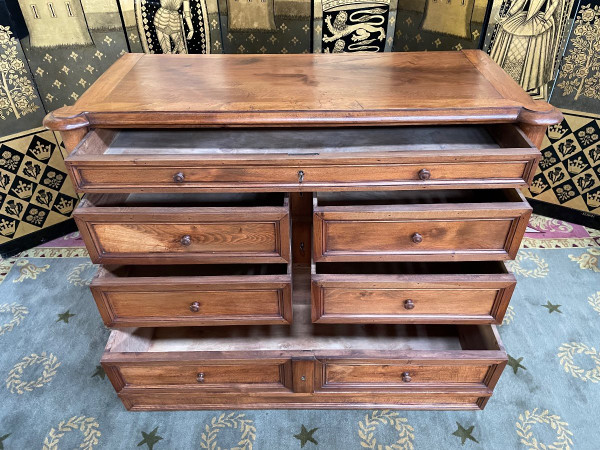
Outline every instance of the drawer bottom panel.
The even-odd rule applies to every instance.
[[[492,393],[483,391],[460,394],[438,392],[419,394],[365,394],[361,395],[351,394],[309,394],[265,395],[255,396],[251,394],[211,394],[167,391],[141,390],[126,389],[118,395],[127,409],[134,411],[170,410],[265,409],[367,409],[374,408],[387,409],[418,410],[422,409],[433,410],[477,410],[482,409]]]

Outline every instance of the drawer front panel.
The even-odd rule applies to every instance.
[[[326,211],[314,213],[315,262],[338,261],[394,261],[411,260],[434,261],[457,260],[502,260],[515,258],[518,246],[524,232],[529,211],[511,213],[507,211],[507,217],[454,218],[462,213],[448,213],[448,219],[440,217],[428,219],[426,214],[422,214],[423,219],[409,219],[401,212],[377,213],[330,213]]]
[[[513,276],[508,274],[500,274],[486,276],[487,281],[477,281],[477,274],[471,277],[446,275],[442,277],[448,280],[441,282],[434,277],[422,276],[406,276],[404,281],[392,281],[395,276],[359,275],[336,276],[321,275],[313,276],[312,288],[313,322],[324,323],[501,323],[516,282]],[[454,282],[448,279],[456,278]]]
[[[140,189],[165,191],[187,189],[219,189],[234,190],[251,188],[255,190],[272,190],[274,186],[290,191],[314,188],[340,188],[358,186],[386,186],[399,188],[436,187],[462,186],[466,184],[493,186],[525,186],[532,175],[536,159],[533,154],[528,157],[514,161],[478,161],[459,163],[426,162],[418,164],[345,164],[284,166],[253,165],[222,167],[155,167],[139,165],[103,167],[69,164],[78,190],[85,192],[132,192]],[[421,180],[418,173],[425,168],[431,173],[429,179]],[[179,173],[184,174],[184,182],[174,182],[174,176]]]
[[[399,221],[381,222],[362,221],[339,222],[335,221],[327,222],[324,231],[324,239],[327,244],[327,252],[335,253],[346,252],[429,252],[476,249],[495,250],[502,250],[511,222],[510,220],[437,221],[413,221],[403,222]],[[416,232],[422,236],[422,241],[417,244],[412,239]]]
[[[113,208],[105,208],[97,207],[91,213],[83,208],[76,210],[75,217],[91,257],[95,263],[110,264],[140,264],[161,262],[172,263],[285,262],[289,261],[289,216],[286,209],[281,208],[282,213],[264,214],[250,211],[242,218],[240,214],[224,214],[220,220],[209,219],[198,207],[198,211],[187,214],[169,213],[168,208],[156,209],[156,214],[137,214],[134,208],[122,208],[122,213],[112,212]]]
[[[91,286],[92,292],[106,325],[126,327],[131,326],[183,326],[206,325],[261,324],[283,324],[291,322],[291,282],[289,278],[284,282],[278,282],[276,275],[273,282],[252,282],[251,275],[243,286],[236,287],[230,277],[222,277],[222,285],[204,286],[186,282],[188,286],[184,289],[179,286],[170,285],[166,282],[152,290],[148,289],[141,279],[138,286],[123,287],[109,286],[96,283]]]
[[[405,364],[354,364],[328,363],[324,364],[324,370],[323,387],[344,387],[369,388],[389,386],[399,387],[404,386],[409,389],[413,386],[421,384],[483,384],[492,366],[486,364],[476,365],[419,365],[417,361]]]
[[[260,389],[278,388],[287,390],[286,385],[286,373],[289,369],[290,362],[278,362],[266,363],[262,361],[257,363],[239,364],[200,364],[188,363],[170,364],[120,365],[118,369],[125,386],[134,387],[138,386],[157,387],[180,386],[195,386],[199,389]]]
[[[260,253],[273,254],[277,251],[276,238],[276,228],[274,223],[234,223],[167,224],[121,224],[117,223],[101,224],[92,224],[92,230],[97,236],[101,253],[145,253],[170,252],[180,253],[184,252],[201,253],[227,252],[232,253]],[[190,244],[181,243],[183,236],[190,236]]]

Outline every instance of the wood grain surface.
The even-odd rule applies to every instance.
[[[367,128],[364,133],[350,128],[347,136],[335,129],[325,130],[335,136],[336,142],[314,139],[315,130],[305,130],[311,137],[303,136],[295,129],[267,130],[264,142],[253,130],[242,130],[232,137],[232,130],[170,130],[166,136],[164,130],[148,143],[149,136],[137,143],[132,137],[121,138],[124,132],[102,129],[92,130],[65,161],[77,189],[82,192],[143,192],[251,191],[291,192],[317,190],[398,189],[422,189],[523,186],[530,182],[540,157],[539,152],[519,128],[510,124],[498,124],[487,127],[466,127],[463,133],[460,127],[429,127],[429,131],[407,132],[397,128],[382,135],[372,128]],[[167,143],[171,141],[181,141],[174,150]],[[428,179],[420,177],[423,170],[429,171]],[[210,142],[202,144],[204,132]],[[269,137],[269,133],[276,133],[277,137]]]
[[[518,190],[506,190],[508,196],[502,201],[483,203],[460,203],[457,199],[451,202],[440,200],[412,204],[392,203],[333,206],[319,206],[318,193],[314,197],[313,234],[314,258],[315,262],[358,261],[394,261],[501,260],[514,259],[531,213],[531,208]],[[415,242],[416,234],[421,238]]]
[[[110,264],[166,264],[262,262],[287,263],[290,257],[289,232],[289,207],[287,201],[279,207],[243,207],[233,208],[225,206],[196,207],[140,206],[101,206],[106,203],[112,204],[120,202],[111,200],[112,196],[91,196],[81,203],[73,214],[91,257],[95,263]]]
[[[468,409],[479,409],[488,397],[506,361],[506,354],[496,332],[488,325],[467,326],[408,326],[312,325],[310,320],[309,293],[305,287],[310,275],[304,266],[297,266],[293,272],[297,288],[294,292],[295,319],[291,326],[210,328],[204,329],[126,329],[112,332],[101,362],[124,403],[130,409],[194,409],[231,407],[238,408],[291,407],[319,408],[324,407],[352,408],[365,407]],[[373,347],[373,338],[381,344]],[[237,392],[243,392],[244,396],[232,396]],[[404,375],[410,373],[410,382]]]
[[[120,267],[112,270],[101,268],[90,287],[98,308],[106,326],[113,327],[152,326],[202,326],[284,324],[292,322],[291,274],[253,274],[253,267],[244,265],[233,271],[226,266],[214,265],[208,273],[203,266],[192,266],[176,272],[165,266],[150,266],[145,276],[139,276],[127,266],[123,275],[118,277]],[[241,276],[245,269],[249,272]]]
[[[370,55],[328,54],[272,55],[179,55],[125,54],[86,91],[73,106],[63,107],[46,117],[44,124],[54,130],[66,130],[78,127],[120,127],[253,126],[313,126],[376,125],[479,122],[520,122],[547,125],[560,121],[560,113],[547,103],[533,100],[486,54],[477,50],[464,50],[460,52],[386,53]]]

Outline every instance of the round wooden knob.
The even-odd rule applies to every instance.
[[[192,303],[191,304],[189,308],[191,312],[199,312],[200,307],[200,303],[196,301]]]
[[[200,383],[204,383],[205,379],[205,375],[204,372],[201,372],[197,374],[197,382]]]
[[[412,310],[415,306],[413,301],[410,299],[408,299],[404,301],[404,308],[408,310]]]
[[[409,373],[410,372],[403,372],[402,375],[402,381],[405,382],[411,382],[412,379]]]
[[[173,177],[174,182],[179,183],[180,183],[184,182],[185,178],[184,174],[181,172],[177,173],[176,173]]]
[[[422,180],[426,180],[430,179],[431,175],[431,172],[427,169],[421,169],[418,174],[419,179]]]
[[[181,238],[180,243],[184,246],[189,246],[191,243],[191,237],[188,235],[186,235]]]
[[[418,244],[422,242],[423,240],[423,236],[418,233],[414,233],[412,236],[412,241],[416,244]]]

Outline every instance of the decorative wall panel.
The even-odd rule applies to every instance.
[[[306,0],[269,0],[252,2],[245,0],[219,0],[220,22],[224,53],[308,53],[311,49],[311,2]]]
[[[477,48],[481,37],[488,4],[488,0],[410,0],[398,2],[393,51],[453,50]]]
[[[576,14],[572,32],[558,74],[551,98],[552,103],[561,108],[591,113],[600,113],[600,1],[591,2],[587,0],[582,0],[580,7]]]
[[[43,127],[3,138],[0,142],[0,245],[9,241],[61,222],[69,218],[78,200],[73,188],[67,176],[62,155],[53,133]]]
[[[571,23],[570,15],[576,0],[493,0],[489,23],[483,47],[497,63],[534,97],[547,99],[557,71]]]
[[[594,116],[571,111],[563,110],[564,118],[563,123],[550,127],[541,150],[542,158],[530,188],[525,194],[530,198],[550,204],[558,205],[582,212],[588,217],[595,215],[600,215],[600,114]]]
[[[0,136],[0,214],[1,218],[0,245],[69,218],[69,201],[78,199],[66,177],[58,188],[44,182],[51,173],[64,176],[64,147],[60,145],[60,137],[40,129],[45,113],[73,102],[124,52],[173,53],[317,53],[452,50],[476,48],[480,45],[535,97],[549,97],[552,104],[569,111],[561,128],[551,129],[544,145],[544,157],[529,195],[534,201],[597,218],[599,150],[596,141],[600,103],[600,0],[557,0],[343,0],[21,0],[10,2],[0,1]],[[35,149],[38,144],[51,147],[50,156]]]
[[[38,8],[33,9],[31,0],[19,0],[20,11],[25,21],[29,35],[22,37],[21,42],[43,102],[47,111],[72,103],[121,55],[128,51],[116,2],[101,2],[97,4],[91,0],[84,4],[93,5],[91,22],[95,28],[88,27],[87,12],[79,0],[67,2],[72,9],[66,8],[64,2],[39,2]],[[43,41],[35,37],[38,31],[44,35]],[[75,31],[85,27],[85,32]],[[51,11],[47,5],[54,5]]]
[[[209,24],[209,13],[207,2],[203,0],[198,1],[182,0],[134,0],[133,5],[135,18],[138,34],[135,40],[140,42],[142,50],[147,53],[211,53],[211,36]],[[211,2],[212,6],[216,8],[216,2]],[[132,2],[121,2],[128,3],[128,7],[132,6]],[[217,20],[214,16],[212,20]]]
[[[20,43],[14,33],[14,28],[5,4],[0,2],[0,53],[2,57],[0,64],[0,76],[2,81],[0,85],[0,136],[12,134],[39,126],[45,114],[40,98]]]
[[[314,0],[313,37],[313,52],[319,53],[366,52],[375,52],[390,51],[392,47],[396,18],[398,0],[363,1],[359,0]]]

